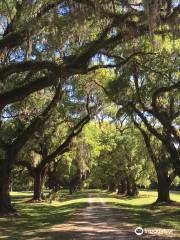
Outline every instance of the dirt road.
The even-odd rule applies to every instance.
[[[62,240],[118,240],[122,239],[124,240],[147,239],[160,240],[171,239],[176,240],[174,239],[179,239],[172,236],[172,238],[164,236],[158,236],[145,234],[138,236],[133,232],[138,225],[128,224],[128,215],[124,215],[121,210],[115,207],[106,204],[100,196],[96,194],[90,194],[89,197],[89,205],[85,208],[74,215],[73,219],[65,224],[56,225],[49,229],[45,232],[40,234],[38,239],[42,239],[45,235],[47,240],[53,239]],[[94,202],[93,198],[96,198],[96,202]]]

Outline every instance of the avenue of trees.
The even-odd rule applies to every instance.
[[[51,189],[53,193],[59,191],[63,187],[68,188],[71,194],[84,186],[106,189],[130,196],[138,195],[138,187],[147,187],[157,184],[158,194],[157,202],[171,202],[169,191],[172,186],[178,188],[180,173],[180,107],[179,52],[179,14],[180,8],[178,1],[168,0],[34,0],[1,0],[0,5],[0,214],[13,213],[15,210],[11,203],[10,190],[33,190],[33,201],[41,201],[43,197],[43,189]]]

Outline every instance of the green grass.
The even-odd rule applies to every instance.
[[[23,236],[29,232],[36,231],[37,229],[50,227],[56,224],[60,224],[65,222],[72,218],[73,213],[75,213],[78,209],[83,208],[87,205],[88,201],[88,197],[82,197],[85,195],[78,193],[74,196],[73,200],[71,196],[66,196],[66,201],[63,197],[62,201],[54,201],[51,203],[46,202],[40,203],[24,203],[31,198],[31,192],[24,192],[20,193],[15,191],[12,195],[13,203],[15,203],[16,208],[20,214],[20,217],[0,218],[0,239],[18,240],[25,239],[32,239],[32,236]]]
[[[147,205],[151,204],[155,202],[157,198],[157,193],[156,191],[148,190],[143,190],[142,192],[141,190],[139,196],[135,197],[125,197],[127,196],[121,197],[123,196],[118,197],[118,195],[114,193],[108,194],[110,196],[115,197],[114,201],[119,201],[119,199],[121,203],[129,204],[134,205]],[[171,192],[170,194],[171,200],[178,202],[180,202],[180,192]]]
[[[171,192],[171,200],[176,201],[174,204],[165,206],[166,205],[156,205],[152,204],[157,200],[157,191],[149,191],[140,191],[139,196],[135,197],[118,196],[117,194],[113,193],[106,194],[102,194],[104,201],[117,207],[125,214],[123,215],[128,215],[128,222],[146,228],[151,228],[155,227],[164,228],[171,228],[180,231],[180,192]]]
[[[157,193],[154,191],[140,191],[140,195],[134,198],[132,197],[119,196],[114,193],[107,193],[106,191],[94,190],[88,190],[76,193],[72,196],[68,195],[66,191],[61,194],[60,201],[55,201],[51,203],[47,202],[32,204],[24,202],[31,198],[31,192],[16,192],[12,193],[12,199],[19,213],[21,214],[20,217],[0,218],[0,239],[18,240],[33,239],[30,233],[34,232],[35,234],[37,229],[45,229],[58,224],[62,224],[71,219],[74,213],[78,210],[88,205],[88,193],[95,192],[101,196],[105,202],[119,209],[121,213],[124,213],[124,216],[128,216],[128,223],[138,225],[136,226],[149,227],[172,228],[180,231],[179,221],[180,223],[180,212],[178,204],[171,206],[156,206],[151,204],[156,201]],[[180,193],[176,192],[171,192],[171,199],[180,203]],[[92,202],[99,202],[99,198],[94,197]]]

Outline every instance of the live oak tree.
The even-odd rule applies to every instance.
[[[92,167],[99,153],[99,148],[100,148],[98,140],[100,130],[99,129],[96,122],[97,115],[102,109],[103,105],[103,101],[102,97],[99,92],[101,92],[90,82],[85,82],[88,77],[84,79],[78,80],[78,87],[76,88],[81,94],[85,91],[91,94],[89,96],[93,104],[95,104],[97,110],[99,108],[94,120],[90,123],[84,128],[81,134],[72,141],[71,145],[70,152],[65,154],[63,158],[59,162],[53,163],[49,170],[49,174],[50,178],[51,186],[54,190],[63,185],[64,186],[68,187],[71,194],[76,190],[82,186],[85,181],[88,177]],[[72,112],[76,114],[75,111],[75,107],[77,107],[77,111],[80,111],[82,103],[77,103],[73,103],[71,107],[72,108]],[[77,96],[73,90],[68,88],[71,93],[72,102],[75,102],[75,98],[77,101]],[[65,169],[65,162],[67,162],[67,165]],[[66,121],[67,119],[67,113],[66,115]],[[61,138],[59,136],[57,139]]]
[[[57,80],[61,74],[61,78],[63,78],[60,70],[58,70],[59,74],[52,73],[52,68],[46,76],[44,74],[49,67],[49,61],[36,61],[26,60],[25,50],[20,58],[20,62],[16,64],[17,63],[9,63],[13,60],[7,58],[7,62],[4,58],[9,50],[13,55],[21,53],[19,46],[23,48],[22,44],[31,36],[29,36],[31,29],[26,26],[21,26],[17,25],[16,26],[17,22],[21,25],[20,21],[22,10],[27,7],[23,1],[21,5],[17,3],[16,8],[15,14],[12,20],[6,27],[2,35],[1,43],[2,57],[1,80],[5,83],[7,82],[3,87],[5,90],[5,95],[3,92],[1,98],[1,108],[3,109],[6,105],[22,99],[29,94],[33,92],[53,84],[58,85]],[[33,121],[26,130],[23,134],[12,143],[10,144],[3,141],[3,137],[1,140],[3,150],[8,157],[5,157],[5,160],[2,160],[1,169],[1,173],[2,178],[1,183],[1,192],[2,196],[1,201],[1,205],[2,211],[8,211],[12,210],[10,204],[8,184],[9,178],[9,174],[12,164],[21,148],[26,142],[41,125],[47,120],[49,113],[52,109],[53,105],[55,105],[62,91],[62,83],[58,86],[58,90],[51,104],[46,108],[44,112]],[[22,86],[16,88],[9,91],[7,90],[8,84],[7,77],[8,77],[14,73],[18,74],[22,72],[27,72],[29,73],[27,77],[25,75],[25,80]],[[36,16],[29,20],[29,23],[32,27],[32,37],[35,30],[34,24],[42,15],[47,13],[52,8],[56,7],[59,3],[58,1],[57,4],[48,4],[39,9],[38,12],[36,9]],[[24,86],[24,84],[27,79],[31,78],[35,78],[38,81],[33,81]],[[43,74],[38,72],[42,69],[46,71]],[[52,65],[54,66],[57,64],[53,62]],[[34,52],[30,54],[32,58]],[[19,76],[23,81],[23,77]],[[5,16],[5,23],[6,21],[6,14]],[[6,68],[6,63],[8,65]],[[16,28],[19,27],[19,30]]]
[[[45,125],[40,127],[38,131],[34,135],[22,151],[22,155],[18,157],[18,161],[16,161],[16,164],[26,167],[28,169],[29,173],[34,180],[34,195],[33,200],[39,201],[41,198],[42,189],[45,177],[48,169],[51,164],[56,162],[56,167],[58,162],[62,159],[62,155],[73,147],[75,147],[74,144],[72,145],[73,140],[82,130],[85,124],[87,124],[96,112],[101,105],[101,102],[98,95],[98,91],[94,89],[92,85],[85,81],[83,76],[82,78],[76,77],[76,79],[73,78],[66,82],[64,91],[64,95],[62,99],[63,105],[59,104],[55,109],[53,113],[49,118]],[[33,158],[28,161],[28,153],[32,151],[40,155],[40,160],[34,164]],[[77,141],[76,148],[80,148],[78,152],[80,154],[82,150],[81,141]],[[80,155],[76,158],[79,159],[79,164],[84,156]],[[30,109],[33,102],[30,100]],[[46,90],[46,96],[48,93]],[[73,150],[76,152],[78,150]]]
[[[157,73],[151,79],[152,73],[149,72],[149,86],[152,82],[152,87],[149,89],[150,93],[150,97],[149,101],[151,105],[146,103],[144,105],[141,94],[145,85],[141,88],[138,83],[137,76],[134,76],[135,83],[136,87],[136,95],[138,99],[139,104],[142,106],[138,110],[131,102],[130,104],[133,110],[142,120],[146,126],[149,131],[159,139],[166,148],[167,151],[170,155],[170,160],[174,168],[175,174],[180,175],[179,168],[180,165],[179,146],[180,141],[179,136],[179,131],[177,125],[177,120],[179,116],[179,112],[178,101],[179,98],[178,91],[180,89],[180,85],[178,80],[177,71],[176,59],[174,59],[174,66],[169,66],[166,61],[165,69],[160,68],[162,76]],[[160,126],[161,131],[157,130],[157,128],[151,125],[148,119],[145,115],[146,112],[150,118],[155,119],[159,123],[161,127]],[[157,82],[157,77],[159,81],[158,85],[153,83],[155,78]]]
[[[59,77],[64,78],[79,73],[86,73],[88,70],[88,65],[93,56],[98,53],[101,53],[103,49],[109,50],[124,43],[124,41],[129,42],[136,38],[140,37],[147,33],[150,29],[155,34],[164,34],[172,30],[170,26],[167,31],[167,25],[172,25],[176,26],[176,19],[178,15],[179,7],[166,1],[163,4],[160,0],[156,5],[142,1],[136,5],[136,3],[125,1],[121,1],[112,5],[113,1],[108,1],[104,4],[91,1],[72,0],[67,2],[58,0],[53,2],[49,1],[44,2],[40,1],[35,2],[31,1],[18,1],[13,4],[10,0],[1,2],[2,20],[3,27],[0,41],[1,59],[2,67],[0,71],[1,81],[3,84],[10,82],[12,78],[12,74],[16,74],[16,80],[23,72],[24,78],[21,85],[10,90],[3,87],[5,90],[0,97],[1,101],[1,109],[3,109],[6,105],[22,99],[31,93],[51,85],[56,82]],[[77,41],[76,37],[72,34],[77,26],[85,26],[86,31],[81,34],[84,36]],[[150,9],[156,12],[155,19],[151,18]],[[89,31],[88,23],[95,24],[92,31]],[[69,37],[73,38],[72,47],[68,45],[69,41]],[[111,36],[110,32],[113,28],[116,33]],[[66,33],[72,29],[70,36]],[[91,13],[89,18],[87,18],[87,13]],[[163,30],[157,30],[160,25]],[[54,39],[58,39],[52,42],[52,34]],[[67,23],[71,23],[75,23],[69,26]],[[53,28],[53,33],[49,31]],[[176,28],[172,31],[176,33]],[[95,31],[93,36],[93,29]],[[98,23],[97,19],[101,22]]]
[[[34,191],[33,200],[36,201],[41,201],[42,194],[42,190],[44,183],[45,178],[48,168],[49,164],[55,160],[56,159],[60,159],[61,161],[61,156],[66,152],[70,150],[70,146],[73,139],[76,136],[82,131],[84,125],[88,123],[90,119],[90,115],[86,114],[88,115],[83,116],[76,124],[69,129],[66,137],[61,142],[60,139],[57,147],[53,147],[55,148],[49,152],[48,144],[47,144],[45,139],[43,138],[42,137],[43,142],[40,142],[40,148],[38,152],[40,156],[38,163],[34,164],[32,162],[25,160],[21,160],[17,161],[17,164],[23,166],[27,168],[31,177],[33,177],[34,181]]]
[[[33,119],[29,125],[20,131],[19,131],[12,139],[10,135],[8,139],[7,136],[3,134],[3,128],[2,131],[1,137],[2,139],[1,143],[2,151],[1,161],[0,172],[1,172],[0,179],[0,190],[1,196],[0,200],[1,202],[0,206],[2,212],[6,212],[6,210],[10,211],[14,211],[14,209],[12,208],[9,194],[10,176],[11,169],[15,162],[16,162],[18,155],[19,152],[25,144],[33,135],[40,126],[46,122],[49,116],[52,112],[53,108],[57,103],[61,94],[61,92],[58,87],[56,91],[54,96],[52,100],[44,109],[44,110]],[[7,125],[5,121],[2,125]]]
[[[161,55],[149,56],[148,59],[144,57],[137,57],[137,59],[132,61],[132,65],[129,65],[126,69],[122,69],[120,76],[110,84],[112,91],[114,88],[114,99],[121,107],[118,114],[125,113],[131,117],[136,127],[138,127],[145,138],[145,141],[150,157],[154,164],[157,175],[159,187],[158,192],[159,194],[158,201],[169,202],[169,188],[175,176],[179,174],[179,150],[178,127],[177,122],[179,114],[178,104],[179,94],[178,96],[179,83],[177,76],[177,68],[176,55],[173,55],[174,58],[174,63],[169,65],[168,60],[172,55],[168,55],[166,52]],[[160,141],[160,145],[159,152],[153,153],[155,146],[151,145],[150,140],[148,140],[149,134],[155,137],[156,141]],[[140,128],[140,123],[142,122],[147,130]],[[116,92],[118,88],[120,92]],[[161,155],[163,151],[165,155]]]
[[[42,127],[38,131],[34,137],[34,141],[28,142],[29,148],[27,152],[27,147],[21,151],[25,153],[24,157],[20,156],[16,164],[24,166],[28,169],[29,173],[34,179],[34,193],[33,200],[39,201],[41,198],[42,189],[47,171],[52,162],[56,162],[56,165],[62,158],[62,156],[65,152],[70,151],[73,139],[81,132],[83,128],[90,120],[93,115],[97,109],[94,105],[94,103],[90,100],[91,94],[89,91],[87,96],[83,96],[80,90],[78,93],[78,87],[74,89],[74,86],[69,83],[66,87],[66,93],[63,99],[63,106],[57,106],[53,115],[49,119],[47,123]],[[27,153],[31,150],[35,152],[40,155],[40,160],[34,165],[32,160],[29,161],[25,160],[27,157]],[[79,147],[80,143],[76,146]],[[76,82],[74,80],[73,84]]]
[[[164,202],[169,203],[171,202],[170,197],[169,190],[170,192],[170,186],[175,178],[176,176],[175,172],[173,170],[169,155],[167,154],[165,150],[165,146],[161,143],[159,143],[157,139],[152,139],[152,135],[146,132],[141,126],[141,125],[134,120],[134,122],[135,126],[139,129],[143,137],[150,159],[151,159],[155,169],[157,175],[158,189],[158,197],[156,201],[158,203]]]

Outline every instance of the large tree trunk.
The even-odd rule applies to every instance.
[[[138,194],[137,186],[135,180],[133,179],[128,177],[126,180],[127,186],[127,196],[137,196]]]
[[[137,196],[138,195],[138,191],[136,183],[134,179],[133,178],[132,185],[132,196]]]
[[[73,188],[70,184],[69,189],[69,194],[72,195],[73,193]]]
[[[159,203],[164,202],[169,203],[171,202],[170,197],[169,191],[170,185],[170,181],[168,177],[168,175],[166,175],[164,171],[158,170],[162,172],[158,172],[157,174],[158,184],[158,197],[156,202]]]
[[[170,186],[175,176],[175,174],[173,178],[170,178],[168,175],[168,169],[161,163],[163,162],[154,162],[154,166],[156,171],[158,183],[158,197],[156,201],[156,203],[169,203],[171,202],[170,198],[169,189],[170,191]]]
[[[11,203],[10,192],[10,167],[9,160],[7,159],[1,159],[0,170],[0,215],[9,214],[15,212],[15,210],[12,205]]]
[[[171,155],[171,160],[175,170],[176,174],[176,175],[180,177],[180,168],[179,153],[178,151],[175,147],[173,143],[171,146],[171,150],[169,147],[168,151],[169,150],[170,157]]]
[[[126,192],[127,196],[131,196],[131,188],[130,179],[128,177],[126,180],[127,190],[127,194]]]
[[[119,182],[121,183],[118,185],[118,194],[126,194],[127,188],[126,187],[126,183],[125,179],[123,179]]]
[[[117,194],[121,194],[121,184],[118,184],[118,189]]]
[[[37,168],[36,168],[34,172],[34,191],[33,200],[36,201],[41,201],[42,199],[42,193],[43,187],[45,176],[45,171],[46,169],[44,168],[41,170]]]
[[[114,182],[113,182],[109,184],[108,191],[113,192],[117,191],[116,190],[116,186]]]

